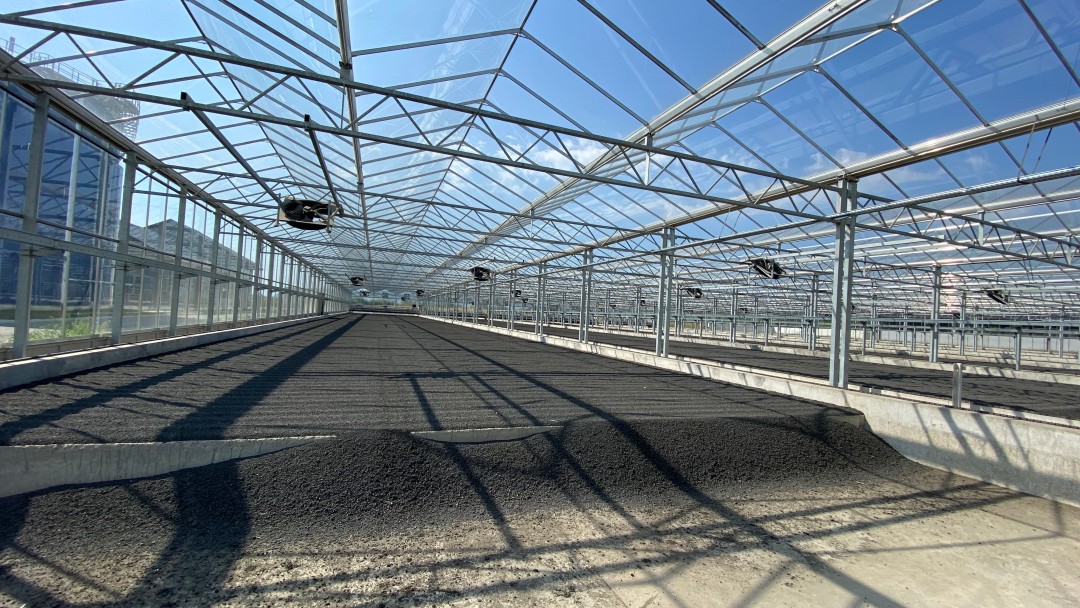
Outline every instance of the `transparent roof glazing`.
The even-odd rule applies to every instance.
[[[883,284],[925,285],[928,269],[942,264],[951,285],[969,289],[1004,287],[1070,303],[1077,293],[1080,171],[1075,152],[1080,142],[1080,8],[1065,0],[847,0],[820,5],[806,0],[768,2],[693,0],[659,3],[640,0],[105,0],[73,3],[45,0],[8,0],[0,11],[0,40],[28,71],[12,81],[61,89],[75,99],[101,94],[139,103],[137,117],[101,116],[158,162],[199,185],[206,200],[233,208],[334,277],[369,273],[372,289],[400,292],[459,284],[476,264],[535,274],[535,262],[572,270],[581,262],[578,253],[595,247],[600,280],[653,287],[660,228],[676,225],[680,280],[722,287],[748,284],[746,260],[775,257],[800,281],[830,270],[839,180],[858,179],[856,279],[874,289]],[[346,212],[331,233],[297,232],[275,221],[278,201],[288,195],[339,202]]]

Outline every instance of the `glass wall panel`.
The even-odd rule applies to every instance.
[[[33,112],[28,106],[0,89],[0,227],[20,228],[27,174],[27,163],[33,118]],[[14,285],[7,285],[5,281],[0,280],[0,301],[4,301],[6,293],[14,294]]]
[[[17,271],[19,260],[19,244],[11,241],[0,239],[0,347],[10,346],[14,332],[14,313]]]
[[[176,309],[178,326],[202,325],[208,321],[211,290],[215,296],[213,323],[228,323],[235,319],[260,321],[315,308],[302,297],[281,293],[297,286],[307,271],[278,247],[266,244],[257,252],[257,239],[234,220],[222,216],[219,235],[214,232],[215,210],[203,201],[188,199],[182,223],[179,214],[181,188],[162,174],[139,167],[136,177],[129,234],[130,253],[147,259],[139,264],[120,262],[107,255],[116,251],[119,233],[124,166],[121,156],[72,119],[56,115],[46,126],[37,234],[62,241],[52,248],[38,248],[31,279],[29,340],[36,344],[111,335],[113,322],[113,297],[117,269],[125,265],[122,324],[123,333],[167,329],[171,322],[175,272],[158,264],[173,265],[179,242],[183,266],[221,273],[223,278],[185,274],[180,280]],[[21,230],[28,171],[28,160],[34,112],[28,104],[0,87],[0,227]],[[0,347],[11,347],[21,244],[0,239]],[[270,288],[257,291],[232,279],[237,275]],[[96,248],[101,255],[83,249]]]
[[[71,185],[74,180],[72,170],[75,165],[75,157],[79,149],[78,142],[74,134],[66,128],[50,121],[46,130],[45,145],[42,169],[42,179],[39,202],[37,234],[54,238],[63,238],[65,234],[64,230],[74,202]]]

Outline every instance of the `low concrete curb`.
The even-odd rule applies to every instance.
[[[819,380],[747,369],[734,369],[709,362],[672,357],[658,357],[649,352],[552,336],[539,337],[535,334],[429,317],[435,320],[662,369],[679,372],[726,383],[835,406],[852,408],[862,413],[870,430],[907,458],[937,468],[1060,502],[1080,506],[1080,429],[1066,427],[943,406],[921,400],[834,388]]]
[[[0,391],[48,379],[184,349],[251,335],[333,317],[340,315],[334,314],[217,331],[144,342],[17,360],[0,364]]]
[[[0,498],[52,487],[73,484],[85,484],[148,477],[225,461],[262,455],[332,437],[328,436],[308,436],[254,439],[206,440],[148,443],[74,444],[15,446],[0,447]]]
[[[1004,366],[1013,364],[1007,361],[1002,361],[998,364],[987,356],[974,361],[963,361],[965,375],[973,375],[1045,382],[1080,386],[1080,367],[1061,365],[1061,372],[1048,371],[1018,370]],[[823,358],[828,358],[828,351],[819,349],[812,351],[802,348],[742,342],[731,343],[721,339],[686,336],[671,336],[670,341],[694,344],[714,345],[719,347]],[[954,361],[932,363],[926,360],[896,355],[869,354],[863,355],[852,353],[852,361],[903,367],[951,372]],[[590,333],[594,332],[637,337],[646,337],[652,335],[622,330],[599,330],[591,329]]]
[[[482,443],[512,441],[521,440],[542,433],[561,430],[562,426],[531,426],[529,427],[509,427],[497,428],[418,431],[410,433],[415,437],[443,443]]]

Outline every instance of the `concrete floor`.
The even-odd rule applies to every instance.
[[[913,464],[861,428],[838,422],[844,411],[421,319],[371,315],[329,320],[126,364],[0,393],[0,440],[5,444],[239,437],[334,432],[336,440],[147,479],[47,491],[0,500],[0,605],[203,605],[698,606],[705,605],[1070,606],[1080,594],[1080,510]],[[407,430],[552,423],[564,428],[519,442],[449,446],[411,437]]]

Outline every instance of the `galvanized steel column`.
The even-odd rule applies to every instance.
[[[492,327],[494,322],[495,306],[495,287],[496,275],[492,275],[489,280],[487,316],[487,323],[489,327]]]
[[[237,256],[235,270],[237,280],[233,294],[232,324],[235,326],[239,319],[239,313],[241,294],[243,288],[241,282],[243,270],[244,250],[244,225],[238,224],[236,247]],[[324,303],[321,295],[317,310],[319,314],[324,314]],[[318,289],[318,284],[314,287]]]
[[[43,168],[46,132],[48,125],[49,97],[43,93],[37,96],[31,137],[28,152],[27,180],[25,185],[22,220],[22,231],[31,234],[36,234]],[[23,243],[20,247],[17,279],[12,356],[16,358],[25,357],[29,336],[31,316],[34,263],[34,247]],[[131,188],[125,188],[125,195],[130,196]]]
[[[125,158],[125,167],[116,251],[125,255],[128,251],[128,245],[136,171],[138,162],[134,153],[128,152]],[[122,331],[126,276],[126,264],[117,262],[114,274],[112,321],[110,345],[116,345],[120,343]]]
[[[733,344],[735,343],[737,335],[736,326],[737,328],[736,320],[738,312],[738,301],[739,293],[738,288],[733,286],[732,289],[732,297],[730,310],[731,322],[729,329],[729,342]]]
[[[675,283],[676,312],[675,327],[675,335],[680,336],[683,331],[684,303],[683,292],[684,283]]]
[[[830,358],[829,381],[832,387],[847,388],[850,357],[851,301],[855,233],[853,219],[847,218],[837,221],[835,235],[833,288],[833,298],[832,327],[830,343]],[[837,213],[843,213],[853,210],[857,196],[856,180],[844,180],[841,185],[842,191],[838,200]]]
[[[537,301],[536,324],[536,331],[537,335],[542,337],[544,334],[544,319],[546,304],[546,262],[541,262],[539,266],[539,272],[537,280]]]
[[[215,209],[213,229],[213,240],[211,252],[211,271],[216,275],[218,272],[218,266],[220,243],[220,236],[222,213],[220,209]],[[207,321],[206,326],[208,331],[213,327],[215,311],[217,288],[219,282],[218,278],[214,277],[209,280],[210,290],[208,296]]]
[[[510,271],[510,282],[507,293],[508,297],[507,328],[510,330],[514,330],[515,324],[515,300],[514,302],[516,285],[516,269]]]
[[[876,340],[878,331],[877,296],[876,292],[871,294],[871,316],[870,323],[871,327],[870,340],[870,348],[873,349],[876,344]]]
[[[579,330],[578,339],[582,342],[587,342],[589,337],[589,308],[591,301],[591,265],[593,258],[593,250],[588,250],[582,253],[582,280],[579,311],[580,311],[579,322]]]
[[[657,302],[656,341],[655,354],[659,356],[667,356],[669,335],[671,286],[673,282],[674,254],[666,250],[674,245],[675,237],[675,231],[673,227],[663,229],[662,249],[664,249],[660,257],[660,278]]]
[[[669,252],[666,263],[668,280],[667,283],[667,293],[665,294],[664,321],[664,335],[662,347],[662,356],[667,357],[669,353],[670,329],[670,319],[671,311],[670,300],[672,287],[675,283],[675,256],[673,252]],[[667,247],[673,247],[675,244],[675,228],[669,228],[668,242]]]
[[[931,310],[931,342],[929,352],[929,362],[934,363],[938,361],[940,342],[940,306],[942,283],[942,267],[935,264],[933,274],[933,282]]]
[[[636,292],[634,314],[634,330],[636,334],[641,331],[641,320],[642,288],[638,285]]]
[[[177,221],[177,228],[174,246],[174,264],[182,266],[183,257],[184,229],[186,220],[187,200],[187,188],[182,186],[178,202]],[[181,283],[184,277],[184,273],[176,270],[173,274],[173,280],[171,284],[170,307],[168,333],[170,337],[176,336],[178,324],[179,298],[181,289]]]
[[[610,326],[609,320],[611,312],[610,289],[606,289],[605,292],[605,298],[604,321],[604,327],[605,331],[609,330]]]
[[[262,267],[263,239],[256,235],[255,259],[254,262],[251,309],[251,313],[249,319],[249,324],[254,324],[258,315],[259,306],[260,278]]]
[[[266,307],[264,319],[269,321],[271,314],[273,304],[274,282],[277,269],[275,265],[276,249],[271,243],[269,246],[269,255],[266,300]]]
[[[812,277],[811,287],[810,310],[809,316],[811,317],[809,325],[810,335],[809,334],[808,346],[810,351],[816,351],[818,334],[818,324],[819,308],[818,304],[819,286],[819,276],[815,273]]]
[[[1064,306],[1060,308],[1061,323],[1059,324],[1057,356],[1060,358],[1064,358],[1065,344],[1065,316],[1066,310]]]

